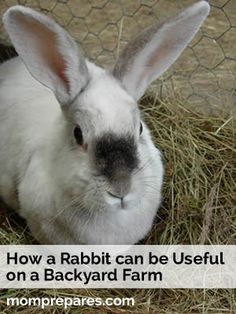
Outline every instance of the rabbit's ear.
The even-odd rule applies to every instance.
[[[88,70],[84,58],[82,57],[76,44],[69,34],[56,23],[46,16],[26,7],[20,6],[14,6],[7,10],[3,18],[4,25],[16,50],[31,74],[40,82],[52,90],[59,102],[63,105],[69,104],[84,87],[88,81]]]
[[[186,9],[174,18],[161,25],[155,25],[145,30],[125,47],[113,71],[113,75],[119,79],[130,94],[137,100],[141,97],[150,83],[157,78],[170,67],[194,36],[209,13],[210,7],[206,1],[201,1]]]

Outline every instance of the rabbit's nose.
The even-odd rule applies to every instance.
[[[125,173],[125,174],[120,171],[118,175],[114,176],[114,179],[110,184],[107,190],[115,197],[120,199],[124,198],[129,194],[131,187],[131,178],[129,174]]]
[[[118,184],[114,184],[107,190],[108,194],[109,194],[114,197],[120,199],[125,198],[125,196],[129,193],[130,189],[130,181],[126,180],[127,181],[123,180],[123,182]]]

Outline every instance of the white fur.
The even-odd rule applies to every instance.
[[[24,62],[18,57],[4,63],[0,69],[0,195],[7,204],[16,209],[26,220],[33,234],[41,243],[64,244],[70,243],[101,244],[132,244],[142,239],[149,232],[161,200],[161,191],[163,176],[163,167],[159,150],[155,148],[148,129],[144,123],[143,135],[139,136],[140,116],[136,102],[121,85],[119,81],[106,71],[83,59],[79,53],[70,54],[67,42],[67,35],[57,24],[28,8],[17,6],[12,8],[5,14],[4,22],[16,48]],[[104,177],[96,175],[92,160],[91,144],[96,137],[110,131],[120,136],[129,133],[134,134],[140,161],[140,169],[132,174],[130,190],[124,199],[125,209],[121,208],[120,201],[108,195],[106,191],[109,184]],[[45,68],[42,55],[36,53],[34,49],[30,52],[25,50],[21,43],[21,37],[25,35],[14,16],[18,11],[22,17],[29,15],[55,32],[59,41],[58,53],[69,61],[65,70],[72,94],[68,93],[57,79],[54,73],[51,77],[52,69]],[[84,141],[89,144],[87,151],[75,143],[72,131],[77,123],[83,131]],[[82,89],[80,85],[76,91],[75,85],[80,82],[87,85],[84,91],[75,98],[75,94]],[[77,69],[72,65],[84,63],[85,71],[76,73]],[[64,89],[58,98],[58,86]],[[38,81],[29,74],[27,67],[31,71]],[[32,64],[38,60],[41,68]]]

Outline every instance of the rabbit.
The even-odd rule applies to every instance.
[[[30,8],[18,5],[8,9],[3,16],[4,26],[19,56],[5,62],[0,67],[0,195],[7,205],[16,210],[26,221],[34,237],[40,244],[135,244],[146,236],[150,230],[160,204],[164,170],[161,154],[154,144],[149,129],[142,119],[137,103],[151,82],[156,79],[169,68],[196,34],[209,12],[209,4],[205,1],[200,1],[186,9],[175,17],[160,25],[154,25],[144,30],[125,47],[113,69],[105,70],[84,58],[76,43],[66,31],[50,18]]]

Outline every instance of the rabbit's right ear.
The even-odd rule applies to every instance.
[[[55,22],[46,16],[26,7],[20,6],[14,6],[7,10],[3,18],[4,25],[16,50],[28,69],[32,76],[44,85],[51,89],[62,106],[69,104],[87,84],[89,79],[88,70],[84,59],[80,53],[76,44],[69,34]]]
[[[137,100],[142,96],[149,84],[167,70],[173,63],[192,39],[209,13],[210,7],[206,1],[199,1],[182,12],[174,18],[161,25],[155,25],[143,31],[132,41],[127,45],[117,62],[113,71],[114,76],[120,80],[128,92],[132,96]]]

